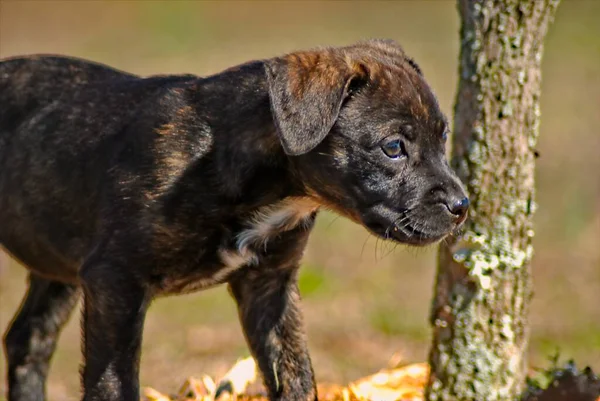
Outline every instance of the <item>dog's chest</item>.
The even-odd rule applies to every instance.
[[[260,208],[247,220],[243,222],[242,229],[236,232],[233,239],[227,242],[230,246],[221,246],[213,251],[217,254],[209,259],[217,261],[208,265],[200,266],[192,272],[188,271],[170,275],[168,279],[161,283],[162,293],[188,293],[212,287],[227,282],[233,273],[250,266],[261,266],[263,256],[270,254],[269,244],[274,242],[281,234],[299,227],[308,226],[314,213],[318,208],[318,204],[309,199],[301,198],[288,198],[274,204]]]
[[[268,243],[281,234],[301,226],[306,226],[311,221],[311,217],[318,208],[318,204],[307,198],[289,198],[272,205],[261,208],[254,213],[252,217],[244,224],[244,228],[236,234],[234,247],[227,247],[219,249],[219,256],[225,271],[230,269],[233,271],[248,265],[255,265],[260,263],[260,255],[268,251]]]

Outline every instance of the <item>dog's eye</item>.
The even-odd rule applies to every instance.
[[[396,159],[406,155],[403,142],[399,139],[394,139],[386,142],[382,145],[382,149],[387,156],[393,159]]]
[[[442,140],[443,138],[444,142],[447,140],[449,133],[447,130],[445,131],[444,131],[442,135]]]

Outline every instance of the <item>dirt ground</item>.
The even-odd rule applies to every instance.
[[[458,20],[454,1],[341,2],[259,2],[61,1],[0,1],[0,57],[32,53],[60,53],[88,58],[141,74],[174,73],[210,74],[237,63],[306,47],[343,44],[367,37],[396,38],[418,62],[451,118],[458,68]],[[600,370],[600,137],[600,2],[593,0],[562,1],[547,41],[543,67],[542,118],[537,179],[538,187],[534,268],[535,295],[531,312],[531,364],[544,364],[547,356],[559,349],[562,355]],[[371,373],[386,365],[394,352],[410,363],[426,360],[429,340],[428,313],[433,286],[435,248],[416,250],[378,242],[361,227],[330,214],[321,215],[305,257],[301,280],[307,329],[317,378],[324,381],[345,383]],[[141,372],[142,384],[164,389],[176,389],[187,376],[208,373],[216,377],[225,372],[237,358],[247,354],[234,305],[223,287],[197,294],[159,300],[152,306],[146,324]],[[48,384],[51,400],[77,400],[79,385],[79,316],[75,315],[62,335]],[[0,267],[0,331],[7,327],[25,289],[25,269],[5,260]],[[5,376],[4,354],[0,354],[0,376]],[[0,395],[6,390],[1,380]]]

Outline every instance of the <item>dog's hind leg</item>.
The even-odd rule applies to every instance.
[[[270,271],[249,271],[232,279],[229,284],[230,292],[237,301],[240,318],[249,346],[262,374],[271,401],[315,401],[317,397],[313,371],[303,330],[302,316],[299,306],[299,295],[295,270],[276,270]]]
[[[55,349],[59,334],[62,328],[67,321],[77,301],[79,292],[76,286],[47,280],[30,274],[29,279],[29,287],[20,307],[4,337],[4,343],[7,360],[8,388],[8,401],[45,401],[45,384],[51,358]]]

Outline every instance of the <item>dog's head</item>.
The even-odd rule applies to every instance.
[[[376,235],[415,245],[426,245],[440,240],[458,227],[466,218],[468,199],[459,180],[448,165],[445,155],[445,144],[448,131],[447,121],[419,68],[398,45],[390,41],[369,41],[346,47],[295,53],[267,61],[266,69],[272,113],[281,144],[293,163],[309,195],[325,206],[331,208],[365,226]]]

